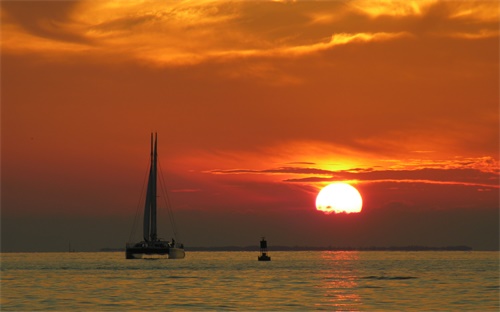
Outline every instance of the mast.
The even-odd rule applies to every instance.
[[[150,235],[151,213],[151,204],[153,197],[152,198],[153,193],[152,189],[154,185],[153,184],[152,180],[155,179],[153,169],[154,158],[153,145],[153,133],[151,133],[151,163],[149,173],[147,188],[145,203],[144,213],[143,226],[143,237],[146,242],[150,241],[151,237]]]
[[[151,205],[151,240],[153,241],[157,240],[157,133],[155,133],[154,147],[153,160],[153,173],[152,184]]]

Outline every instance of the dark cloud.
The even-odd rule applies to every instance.
[[[30,33],[39,37],[61,41],[80,43],[88,43],[91,41],[83,34],[67,27],[74,23],[71,17],[71,13],[78,7],[79,1],[38,1],[1,1],[1,7],[5,14],[6,21],[13,21]]]
[[[468,184],[487,187],[498,188],[498,181],[499,177],[498,173],[490,172],[486,172],[476,169],[445,169],[423,168],[424,169],[404,170],[379,170],[355,172],[345,171],[341,171],[331,172],[332,177],[314,177],[287,179],[286,182],[297,182],[312,181],[311,179],[318,181],[349,180],[372,181],[382,181],[386,180],[403,181],[409,182],[414,181],[423,183],[427,182],[437,182],[463,184]],[[312,170],[309,174],[314,174]]]
[[[314,165],[317,163],[311,162],[291,162],[286,164],[290,165]]]
[[[279,167],[279,168],[259,170],[240,169],[218,170],[214,170],[210,171],[211,173],[222,174],[228,174],[249,173],[265,173],[270,174],[274,173],[281,174],[315,174],[332,175],[333,171],[315,168],[291,167]]]
[[[499,178],[498,172],[483,171],[479,169],[465,168],[445,168],[441,169],[433,168],[426,168],[406,170],[402,169],[384,170],[375,170],[372,168],[355,168],[347,170],[334,171],[308,167],[278,167],[278,168],[258,170],[240,169],[214,170],[209,172],[219,174],[241,174],[245,173],[258,174],[284,174],[313,175],[308,177],[284,179],[285,182],[320,182],[346,180],[373,181],[383,181],[387,180],[425,183],[440,182],[445,183],[468,184],[496,188]],[[452,165],[471,165],[476,164],[478,162],[460,161]],[[314,175],[322,175],[320,177]]]

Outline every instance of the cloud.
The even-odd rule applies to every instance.
[[[41,9],[39,5],[5,5],[6,10],[2,12],[2,53],[19,55],[35,54],[42,61],[58,62],[75,60],[109,65],[130,63],[159,69],[184,67],[213,66],[215,74],[234,80],[253,79],[271,86],[298,86],[309,82],[302,73],[306,68],[295,69],[297,60],[305,60],[313,67],[316,61],[354,45],[359,52],[368,43],[372,51],[404,40],[420,47],[427,46],[429,38],[442,37],[463,41],[498,38],[497,13],[490,13],[491,5],[471,5],[432,1],[332,1],[328,2],[206,1],[119,1],[77,1],[68,6],[61,0]],[[371,52],[363,52],[364,58],[370,57]],[[371,62],[385,68],[382,62]]]
[[[288,167],[282,167],[278,168],[261,170],[235,169],[227,170],[213,170],[209,173],[222,174],[227,174],[250,173],[258,173],[256,174],[262,173],[275,174],[273,173],[280,174],[315,174],[328,175],[333,173],[332,171],[315,168]]]
[[[87,38],[81,33],[73,27],[73,23],[69,17],[78,5],[78,1],[63,1],[59,2],[47,1],[35,1],[29,2],[9,1],[1,2],[2,14],[2,27],[10,25],[16,25],[18,32],[24,31],[34,37],[44,38],[48,40],[71,43],[88,43]]]
[[[437,0],[428,0],[412,1],[398,0],[394,1],[382,0],[375,1],[369,0],[359,0],[351,2],[350,5],[363,13],[375,18],[381,16],[391,16],[400,17],[417,15],[418,16],[424,14],[428,8],[437,2]]]
[[[294,167],[290,166],[259,170],[239,169],[215,170],[209,171],[206,173],[227,175],[242,174],[269,175],[284,175],[283,182],[295,182],[316,184],[321,182],[346,181],[353,181],[356,183],[378,183],[382,182],[405,183],[417,183],[451,185],[460,185],[482,187],[489,189],[499,189],[498,181],[500,176],[498,169],[498,162],[488,157],[484,158],[470,159],[457,159],[453,161],[431,162],[421,160],[419,169],[415,166],[416,161],[408,163],[408,169],[400,168],[385,169],[381,168],[356,168],[345,170],[329,170],[311,167]]]
[[[500,18],[500,12],[498,9],[498,3],[495,1],[451,1],[446,4],[455,7],[449,14],[449,18],[453,19],[478,21],[498,23],[498,19]]]
[[[370,0],[354,0],[348,4],[358,11],[373,18],[377,18],[387,16],[399,18],[416,16],[417,17],[425,17],[431,15],[435,15],[444,19],[458,19],[472,21],[478,21],[489,22],[498,20],[500,13],[498,9],[498,4],[494,1],[450,1],[428,0],[380,0],[376,1]]]
[[[349,11],[349,6],[342,3],[316,4],[253,2],[185,1],[175,2],[153,1],[128,1],[118,5],[112,1],[81,1],[62,10],[57,3],[51,6],[56,14],[37,15],[32,12],[38,7],[14,6],[6,11],[6,18],[3,22],[3,47],[11,53],[27,52],[45,54],[57,53],[68,58],[71,54],[89,53],[97,57],[140,60],[163,66],[192,65],[207,61],[217,61],[238,58],[261,57],[284,58],[302,56],[331,49],[339,45],[394,40],[413,35],[406,30],[390,31],[367,31],[373,27],[366,21],[362,30],[351,31],[337,27],[351,17],[354,12]],[[262,14],[258,20],[253,14]],[[324,12],[339,12],[334,14]]]
[[[356,184],[363,183],[410,183],[425,184],[448,185],[457,185],[477,187],[483,187],[476,190],[481,191],[489,191],[500,188],[494,179],[498,179],[498,175],[485,175],[484,180],[479,180],[473,176],[482,175],[477,172],[471,172],[472,176],[468,176],[466,171],[463,176],[453,178],[453,174],[445,170],[441,172],[441,178],[431,175],[425,178],[418,178],[421,174],[425,174],[425,170],[415,170],[414,172],[402,171],[393,171],[377,171],[374,175],[354,174],[347,174],[343,173],[337,174],[329,178],[323,177],[314,177],[291,179],[283,180],[286,182],[313,183],[343,181],[351,181]]]
[[[291,55],[301,55],[330,49],[336,46],[349,44],[350,43],[358,43],[374,41],[382,41],[411,36],[407,32],[392,33],[380,32],[378,33],[343,33],[333,34],[328,42],[322,42],[309,45],[290,47],[282,49],[271,50],[265,54],[280,54],[284,56]]]
[[[454,38],[459,38],[473,40],[492,38],[494,38],[499,37],[500,33],[498,30],[482,29],[479,30],[475,32],[458,32],[452,33],[448,36],[450,36]]]

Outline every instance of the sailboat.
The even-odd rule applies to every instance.
[[[154,258],[159,257],[171,259],[181,259],[185,257],[184,246],[175,242],[174,238],[170,241],[166,241],[158,237],[157,230],[157,163],[157,134],[151,133],[151,163],[149,173],[145,203],[143,222],[143,240],[137,243],[126,243],[126,259]]]

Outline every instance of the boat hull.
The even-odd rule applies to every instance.
[[[183,248],[175,248],[175,247],[169,249],[168,258],[171,259],[181,259],[185,258],[185,252]]]
[[[150,246],[126,246],[126,259],[148,259],[146,258],[153,259],[157,258],[178,259],[183,259],[185,256],[185,252],[183,248],[172,247],[168,246],[164,247]]]

